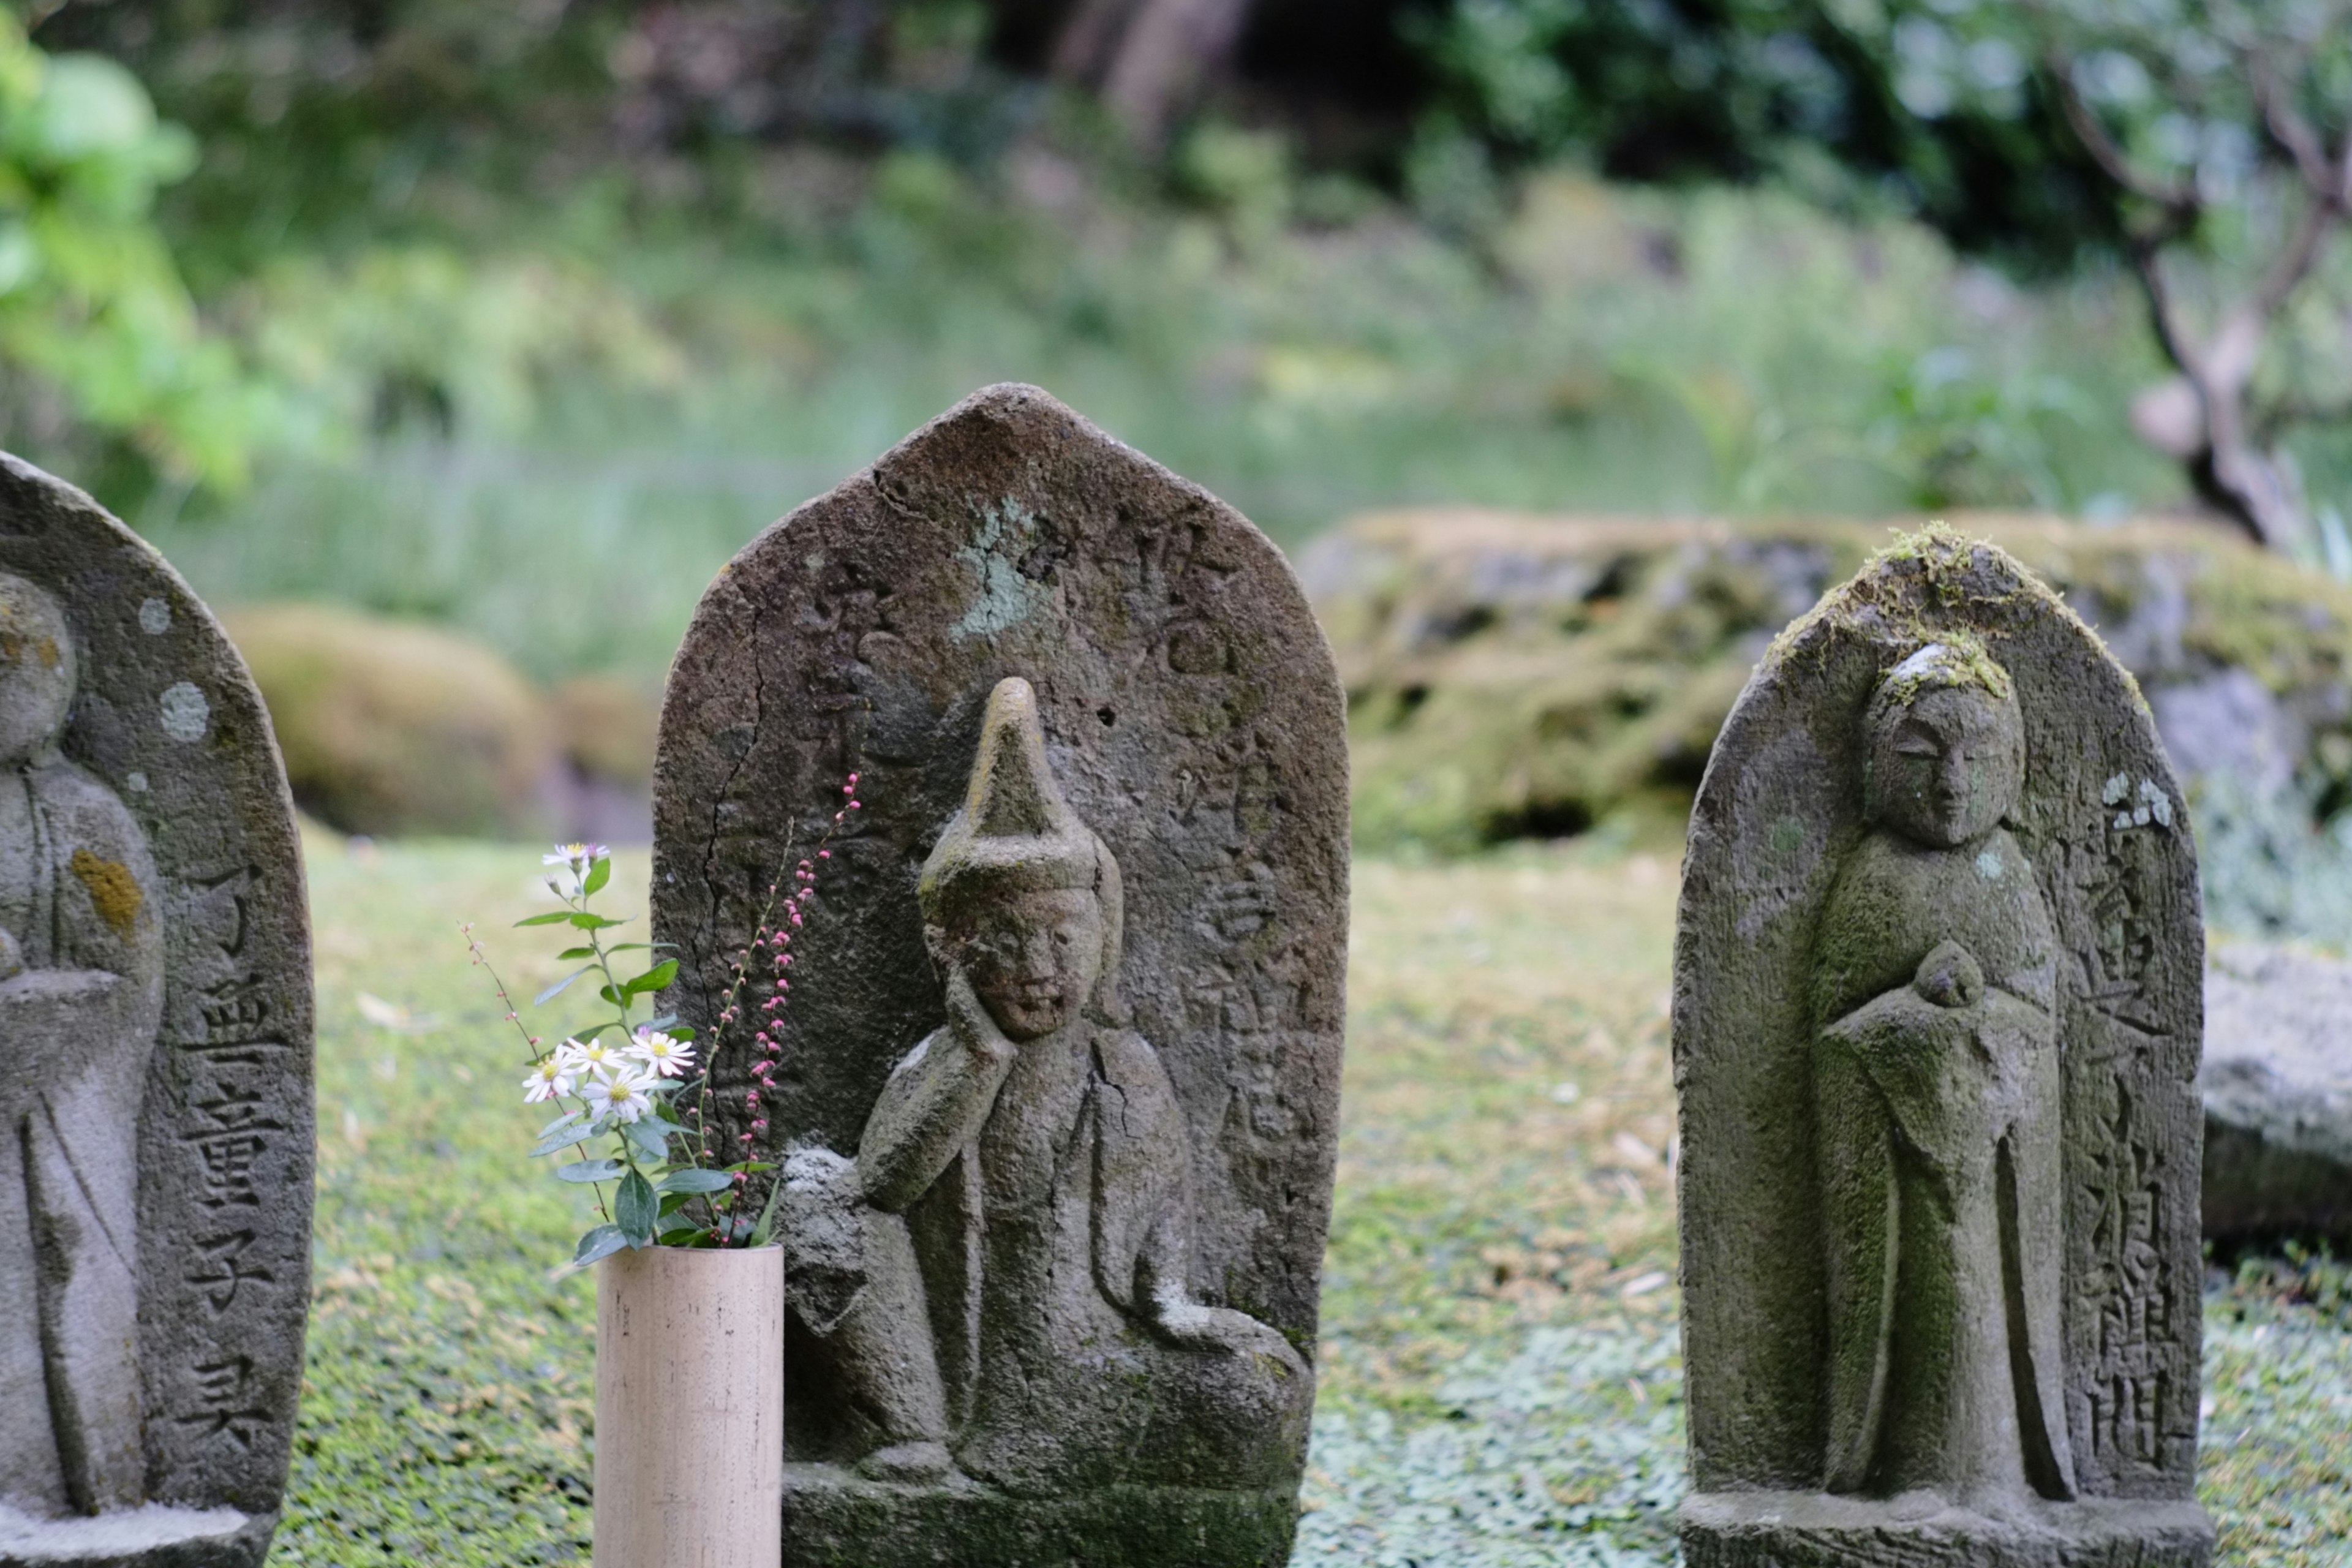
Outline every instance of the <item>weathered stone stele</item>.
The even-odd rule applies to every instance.
[[[1325,642],[1281,555],[1232,508],[1114,441],[1035,388],[1000,385],[973,395],[846,484],[762,533],[713,583],[675,663],[664,711],[656,795],[656,935],[679,946],[677,1011],[707,1032],[771,879],[813,853],[860,775],[794,949],[784,1067],[760,1147],[783,1163],[787,1280],[785,1552],[793,1564],[1237,1567],[1287,1560],[1304,1456],[1340,1075],[1348,869],[1344,702]],[[741,1127],[741,1054],[717,1062],[718,1097]]]
[[[312,1004],[306,898],[291,803],[265,710],[239,658],[206,610],[161,557],[82,493],[10,457],[0,456],[0,1568],[21,1563],[242,1568],[263,1560],[282,1498],[303,1363],[312,1188]]]
[[[1693,816],[1679,915],[1675,991],[1685,1368],[1694,1490],[1681,1520],[1685,1555],[1695,1566],[2203,1564],[2214,1537],[2193,1496],[2200,1394],[2199,1099],[2203,939],[2194,849],[2178,787],[2132,679],[2056,597],[2000,550],[1933,529],[1893,546],[1786,633],[1760,664],[1715,747]]]

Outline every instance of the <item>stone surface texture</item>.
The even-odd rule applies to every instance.
[[[2205,1117],[2202,1203],[2206,1235],[2230,1242],[2292,1237],[2352,1246],[2352,963],[2310,951],[2233,939],[2217,943],[2209,954],[2206,983],[2206,1047],[2201,1083]]]
[[[707,1028],[772,879],[814,851],[860,773],[795,945],[785,1062],[763,1149],[787,1161],[786,1556],[791,1563],[1273,1564],[1286,1559],[1301,1470],[1338,1110],[1347,919],[1347,767],[1342,697],[1320,631],[1280,553],[1232,508],[1118,444],[1032,387],[987,388],[757,539],[713,583],[677,656],[664,711],[656,791],[656,934],[681,948],[677,1010]],[[739,1048],[718,1059],[719,1100],[740,1110],[746,1064]]]
[[[2200,1374],[2199,1107],[2203,938],[2193,846],[2177,784],[2132,679],[2054,595],[2000,550],[1938,530],[1898,542],[1789,629],[1762,659],[1716,744],[1692,819],[1676,944],[1674,1035],[1681,1116],[1682,1268],[1694,1496],[1683,1514],[1685,1553],[1709,1563],[2202,1563],[2213,1536],[2193,1500]]]
[[[241,660],[208,612],[158,555],[82,493],[12,458],[0,458],[0,1563],[258,1563],[282,1497],[302,1369],[312,1176],[312,1005],[307,910],[293,811],[266,712]]]

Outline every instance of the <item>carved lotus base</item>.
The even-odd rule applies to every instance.
[[[2214,1549],[2215,1529],[2200,1505],[2187,1500],[2102,1499],[2063,1504],[2035,1503],[2025,1520],[1994,1519],[1957,1508],[1901,1519],[1895,1504],[1807,1492],[1721,1492],[1695,1494],[1681,1510],[1681,1539],[1686,1568],[2208,1568]]]
[[[966,1479],[919,1485],[867,1480],[835,1465],[787,1464],[783,1507],[784,1559],[793,1568],[1276,1568],[1288,1561],[1298,1510],[1296,1487],[1249,1491],[1121,1486],[1065,1499],[1021,1499]]]
[[[36,1521],[0,1506],[0,1568],[259,1568],[278,1522],[276,1513],[250,1516],[225,1508],[202,1510],[157,1505],[89,1518]]]

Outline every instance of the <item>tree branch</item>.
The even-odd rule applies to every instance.
[[[2111,183],[2126,194],[2162,210],[2172,235],[2186,231],[2201,213],[2202,202],[2191,183],[2158,181],[2136,166],[2082,97],[2074,79],[2074,62],[2054,48],[2046,58],[2045,66],[2057,94],[2062,113],[2083,148]]]
[[[2263,277],[2252,305],[2266,326],[2310,274],[2328,238],[2345,219],[2345,209],[2340,202],[2326,199],[2315,191],[2309,198],[2288,244]]]
[[[2201,399],[2206,395],[2204,353],[2193,340],[2162,270],[2158,245],[2135,242],[2130,250],[2135,271],[2147,302],[2152,328],[2167,358],[2196,388]]]
[[[2343,200],[2343,181],[2317,131],[2283,95],[2270,52],[2252,48],[2241,54],[2263,128],[2273,144],[2289,155],[2314,200],[2333,204]]]

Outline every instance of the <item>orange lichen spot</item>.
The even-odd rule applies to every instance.
[[[44,667],[52,670],[58,667],[63,654],[55,637],[42,637],[36,646],[37,654]]]
[[[143,893],[129,868],[121,862],[105,859],[84,848],[77,848],[70,858],[70,869],[85,885],[94,908],[121,939],[129,940],[143,905]]]

